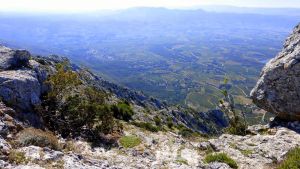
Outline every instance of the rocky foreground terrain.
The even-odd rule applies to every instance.
[[[224,169],[230,168],[253,169],[267,169],[276,168],[285,159],[288,152],[293,149],[300,146],[300,123],[298,118],[300,111],[299,97],[300,71],[299,66],[300,26],[297,26],[292,34],[287,40],[281,53],[274,59],[269,62],[263,70],[261,77],[251,94],[254,101],[258,106],[277,115],[269,124],[249,126],[245,135],[242,136],[222,133],[229,124],[222,111],[196,112],[191,110],[187,111],[179,107],[172,107],[155,99],[108,82],[90,72],[72,64],[68,73],[61,72],[64,78],[70,78],[79,77],[80,83],[77,87],[55,86],[65,89],[51,97],[61,98],[55,102],[56,109],[51,109],[52,102],[46,99],[53,90],[47,81],[60,71],[57,65],[68,61],[64,58],[56,56],[43,57],[33,56],[26,50],[14,50],[0,45],[0,168],[12,169],[17,168],[21,169],[58,168],[76,169],[103,168],[183,168]],[[75,117],[64,114],[63,109],[73,114],[78,112],[76,104],[67,105],[71,98],[76,100],[79,90],[90,91],[92,85],[94,91],[105,100],[99,101],[96,96],[97,103],[101,103],[102,108],[87,101],[93,100],[94,93],[79,95],[80,99],[86,99],[85,105],[92,111],[96,110],[114,114],[103,120],[100,115],[89,123],[82,122],[76,116],[88,118],[77,113]],[[230,158],[231,162],[208,161],[207,156],[223,153]],[[116,123],[117,129],[104,130],[110,123]],[[52,83],[60,84],[59,81],[64,79],[52,79]],[[85,108],[79,107],[81,112]],[[75,130],[67,128],[73,126]],[[66,94],[71,95],[66,99]],[[126,103],[119,104],[122,100]],[[97,124],[96,119],[101,119]],[[87,96],[93,99],[88,100]]]
[[[157,168],[194,168],[225,169],[230,168],[227,164],[215,162],[211,163],[205,163],[204,159],[207,154],[214,152],[224,152],[237,162],[238,166],[246,169],[255,168],[259,169],[274,168],[277,163],[283,160],[288,151],[300,145],[300,123],[296,122],[282,123],[276,125],[276,127],[268,125],[260,125],[252,126],[248,129],[251,134],[244,136],[240,136],[225,134],[215,138],[208,138],[198,137],[191,140],[182,138],[181,136],[171,132],[161,132],[155,133],[141,129],[131,125],[125,125],[125,136],[135,136],[141,140],[139,144],[131,148],[126,148],[121,146],[112,148],[94,147],[89,143],[80,139],[72,140],[58,139],[63,148],[59,150],[54,150],[46,147],[30,146],[15,148],[1,136],[0,140],[1,152],[2,154],[0,164],[2,168],[67,168],[71,169],[78,168]],[[1,134],[7,134],[11,131],[16,130],[20,127],[16,121],[8,115],[4,113],[12,110],[2,105],[1,124],[2,129]],[[23,154],[18,157],[18,164],[11,161],[10,156],[4,156],[11,152]],[[12,137],[8,134],[7,138]]]

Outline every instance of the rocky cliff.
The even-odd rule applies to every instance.
[[[281,52],[274,58],[269,61],[265,66],[262,71],[259,79],[255,87],[251,92],[251,96],[255,104],[260,107],[266,110],[275,114],[279,117],[283,119],[290,120],[300,120],[300,24],[293,31],[293,32],[287,39]]]

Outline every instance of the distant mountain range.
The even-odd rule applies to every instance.
[[[300,16],[300,8],[267,8],[249,7],[240,7],[230,6],[212,5],[209,5],[205,6],[200,6],[193,8],[196,9],[202,9],[209,12],[229,13],[233,13],[244,14],[248,13],[249,14],[253,14],[272,15],[276,15],[295,16]]]

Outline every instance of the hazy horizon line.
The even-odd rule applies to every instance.
[[[39,11],[19,10],[0,10],[0,14],[3,13],[25,13],[32,14],[36,13],[55,14],[82,13],[86,13],[105,12],[113,12],[124,11],[132,9],[136,9],[149,8],[158,9],[177,10],[201,10],[208,11],[203,7],[221,7],[230,8],[235,9],[233,8],[246,9],[262,9],[273,10],[271,9],[278,10],[289,10],[287,9],[294,10],[299,10],[300,13],[300,7],[254,7],[244,6],[224,5],[195,5],[197,6],[185,7],[179,7],[153,6],[140,6],[130,7],[119,9],[99,9],[80,11],[82,10],[76,11],[77,10],[71,11]]]

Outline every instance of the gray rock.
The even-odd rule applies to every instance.
[[[269,61],[263,69],[259,80],[254,88],[251,92],[251,97],[253,101],[257,106],[275,114],[279,117],[283,119],[292,120],[300,120],[300,87],[299,89],[300,83],[300,24],[294,30],[292,34],[288,37],[284,45],[283,49],[276,57]]]
[[[211,146],[209,142],[200,142],[199,145],[199,149],[202,150],[207,150],[211,148]]]
[[[39,105],[41,102],[40,98],[41,94],[41,87],[39,81],[37,80],[37,76],[35,72],[31,70],[7,70],[9,71],[4,71],[0,72],[0,95],[3,100],[11,105],[22,110],[32,110],[34,106]]]
[[[3,138],[0,136],[0,154],[7,154],[10,149],[11,149],[11,145]]]
[[[214,163],[210,163],[207,167],[206,165],[205,169],[231,169],[231,167],[224,163],[216,162],[212,162]]]
[[[30,59],[30,54],[28,51],[24,50],[13,50],[9,48],[2,46],[0,46],[0,69],[5,70],[10,69],[14,69],[22,67],[26,67],[28,65],[29,57]]]
[[[267,135],[256,134],[258,135],[251,135],[241,136],[225,134],[216,139],[210,139],[209,141],[212,147],[217,151],[226,153],[230,157],[237,162],[239,168],[247,169],[249,168],[262,169],[266,168],[271,165],[275,162],[281,162],[285,157],[288,151],[300,145],[300,135],[296,133],[296,132],[284,127],[277,127],[279,128],[269,130],[274,130],[273,135],[265,134]]]

